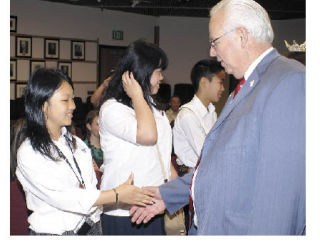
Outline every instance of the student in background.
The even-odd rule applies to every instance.
[[[84,142],[90,149],[91,150],[92,160],[95,172],[97,176],[98,181],[97,188],[100,188],[102,174],[103,172],[103,154],[100,143],[99,124],[99,112],[96,110],[92,110],[87,114],[85,122],[86,128],[86,138]]]
[[[87,131],[86,138],[84,141],[90,149],[93,160],[94,168],[96,172],[100,171],[100,167],[102,166],[103,162],[103,153],[101,149],[100,141],[99,128],[99,112],[96,110],[92,110],[87,114],[85,122]]]
[[[167,117],[172,128],[174,125],[174,121],[176,118],[178,114],[180,105],[181,105],[181,101],[179,97],[177,96],[172,96],[169,103],[170,107],[166,112]]]
[[[191,81],[195,91],[195,94],[192,100],[181,107],[178,115],[175,121],[175,125],[173,129],[173,140],[175,153],[177,156],[177,164],[180,165],[189,170],[195,167],[201,151],[205,138],[213,126],[217,119],[217,115],[214,104],[219,101],[224,91],[224,83],[226,75],[220,63],[213,59],[204,59],[195,64],[191,71]]]

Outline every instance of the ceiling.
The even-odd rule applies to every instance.
[[[154,16],[177,16],[200,17],[208,17],[210,8],[220,0],[41,0],[44,1],[57,2],[67,4],[71,4],[81,6],[85,6],[102,9],[102,11],[105,9],[121,11]],[[300,18],[305,18],[305,0],[255,0],[258,2],[267,10],[272,20],[276,20]]]

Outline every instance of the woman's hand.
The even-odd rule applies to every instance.
[[[122,82],[124,90],[128,96],[132,99],[136,98],[137,97],[143,97],[143,94],[142,89],[138,82],[135,79],[132,72],[127,71],[123,73],[122,78]]]
[[[108,85],[113,76],[110,76],[103,81],[103,85],[106,89]]]
[[[122,82],[124,90],[131,99],[134,110],[136,115],[137,124],[137,128],[136,143],[143,145],[152,145],[156,144],[157,140],[157,129],[155,120],[151,109],[143,96],[143,92],[141,87],[132,74],[127,71],[122,74]]]
[[[143,206],[153,204],[153,200],[152,193],[148,191],[144,190],[133,185],[131,185],[133,181],[133,174],[131,174],[127,181],[121,185],[116,188],[116,191],[119,195],[118,200],[119,198],[119,202],[127,204]]]
[[[100,171],[100,170],[94,159],[92,159],[94,170],[96,172]]]

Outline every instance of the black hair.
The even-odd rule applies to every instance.
[[[119,102],[132,108],[132,105],[130,97],[128,97],[122,86],[122,76],[124,72],[128,71],[133,73],[134,77],[140,85],[142,89],[144,97],[149,106],[157,106],[150,101],[151,91],[151,87],[150,80],[151,76],[155,69],[162,68],[160,69],[165,70],[168,64],[168,60],[166,54],[162,49],[155,45],[151,43],[146,42],[143,40],[137,40],[130,44],[126,50],[125,54],[121,59],[118,65],[112,78],[109,83],[105,94],[101,100],[101,104],[107,100],[111,98],[115,98]]]
[[[180,102],[181,100],[180,96],[179,96],[175,94],[172,96],[171,95],[170,102],[171,100],[171,99],[177,97],[175,98],[179,98]]]
[[[24,118],[19,118],[21,119],[16,120],[14,124],[10,128],[10,180],[16,180],[16,176],[15,173],[17,165],[17,151],[18,149],[25,139],[25,124],[26,122]]]
[[[53,155],[52,149],[56,150],[55,146],[49,134],[47,127],[46,128],[45,116],[42,109],[45,102],[49,100],[57,89],[59,89],[63,82],[65,81],[70,84],[73,90],[73,85],[71,80],[61,71],[57,69],[53,69],[39,68],[33,73],[28,82],[25,91],[25,103],[26,123],[25,136],[30,139],[31,145],[35,151],[37,151],[51,159],[55,161],[59,159]],[[74,149],[76,146],[76,142],[73,136],[71,142]],[[69,139],[66,140],[69,142]]]
[[[219,62],[214,59],[205,59],[201,60],[195,64],[191,71],[191,81],[194,88],[195,92],[197,92],[199,87],[199,83],[202,77],[206,77],[209,81],[210,83],[212,81],[212,77],[217,74],[224,69]]]

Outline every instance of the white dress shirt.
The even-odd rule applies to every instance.
[[[48,233],[61,235],[63,232],[72,230],[76,232],[84,222],[85,218],[89,217],[94,223],[100,220],[101,209],[93,205],[99,197],[100,192],[96,187],[97,181],[92,162],[91,151],[80,138],[76,137],[77,148],[74,152],[74,156],[79,166],[86,187],[85,189],[79,188],[79,182],[72,170],[65,160],[54,161],[44,156],[33,149],[29,139],[26,139],[21,145],[17,153],[17,165],[16,174],[25,191],[27,206],[32,212],[28,219],[30,225],[30,229],[38,233]],[[77,175],[79,175],[72,158],[72,153],[63,135],[66,134],[66,129],[62,127],[62,135],[58,141],[54,141],[54,143],[68,159]]]
[[[214,105],[210,103],[207,109],[196,95],[195,95],[191,101],[181,107],[177,117],[175,123],[173,130],[173,134],[174,150],[177,156],[177,163],[180,165],[184,164],[189,167],[195,167],[198,159],[206,136],[209,132],[213,126],[217,119],[217,114],[216,114]]]
[[[104,165],[104,170],[101,182],[101,190],[110,189],[115,187],[125,182],[131,173],[134,173],[134,185],[139,187],[146,186],[158,186],[164,183],[164,179],[157,150],[156,145],[151,146],[141,145],[136,143],[137,126],[137,122],[134,109],[131,108],[113,99],[108,99],[101,107],[99,117],[99,130],[101,147],[103,151]],[[153,112],[156,122],[158,137],[157,143],[162,157],[167,175],[170,177],[170,169],[172,142],[172,131],[168,120],[164,111],[159,111],[153,108]],[[116,216],[129,216],[129,209],[111,207],[105,208],[105,214]]]
[[[269,48],[265,51],[254,61],[252,63],[247,70],[244,75],[245,80],[248,80],[249,77],[256,67],[262,60],[265,56],[273,50],[273,47],[271,47]]]

